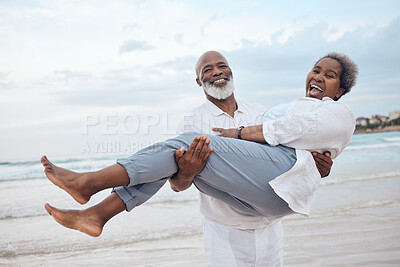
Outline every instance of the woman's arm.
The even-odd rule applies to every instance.
[[[266,142],[264,138],[263,131],[263,126],[261,125],[256,125],[252,126],[249,126],[242,128],[241,133],[240,135],[242,140],[252,141],[261,143],[265,143]],[[214,128],[211,130],[218,132],[219,132],[219,136],[233,138],[238,138],[238,134],[239,130],[236,128],[225,129],[223,128]]]
[[[312,154],[318,170],[322,178],[326,177],[329,175],[333,162],[331,158],[330,152],[325,152],[322,154],[317,152],[313,152]],[[246,127],[241,130],[241,139],[251,141],[262,143],[266,143],[264,138],[262,125],[257,125],[251,126]],[[212,130],[220,133],[219,136],[226,137],[234,138],[238,138],[238,129],[234,128],[229,129],[219,128],[213,128]]]
[[[268,144],[275,146],[279,144],[298,149],[304,149],[310,151],[316,151],[321,153],[325,151],[330,151],[333,159],[337,157],[349,143],[355,127],[355,121],[354,116],[348,106],[335,102],[328,102],[310,111],[307,111],[308,102],[297,102],[296,110],[292,110],[283,116],[279,117],[275,120],[268,120],[263,123],[263,130],[264,138]]]

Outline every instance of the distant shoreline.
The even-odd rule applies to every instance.
[[[363,129],[359,129],[355,130],[354,134],[374,133],[386,132],[399,131],[400,131],[400,125],[396,125],[394,126],[387,126],[383,128],[377,128],[373,129],[369,128]]]

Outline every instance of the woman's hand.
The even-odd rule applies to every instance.
[[[320,172],[321,178],[327,177],[329,175],[333,162],[331,158],[331,153],[328,151],[327,151],[322,154],[321,154],[317,152],[312,152],[312,154],[318,170]]]
[[[212,128],[212,131],[218,132],[220,134],[216,134],[219,136],[233,138],[237,139],[238,137],[238,129],[236,128],[225,129],[223,128]]]

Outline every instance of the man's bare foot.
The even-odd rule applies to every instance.
[[[55,208],[50,205],[46,202],[45,208],[50,215],[60,224],[67,228],[74,229],[80,231],[93,237],[98,237],[102,232],[104,224],[102,221],[102,219],[89,209],[83,210],[63,210]]]
[[[44,171],[49,180],[72,196],[78,203],[83,204],[87,203],[90,199],[93,193],[88,191],[90,191],[90,186],[85,186],[84,174],[77,173],[57,166],[52,163],[48,160],[46,156],[42,156],[41,162],[44,167]]]

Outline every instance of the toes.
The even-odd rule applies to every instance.
[[[41,160],[42,165],[46,167],[46,166],[51,165],[51,163],[47,158],[45,155],[41,157],[40,162]]]
[[[52,215],[52,206],[50,204],[46,203],[45,206],[46,211],[50,214],[48,215]]]
[[[55,171],[53,169],[53,164],[48,160],[46,156],[42,156],[40,162],[41,160],[42,165],[45,167],[44,172],[46,173]]]
[[[51,165],[45,165],[47,166],[43,166],[45,167],[44,172],[45,174],[49,174],[54,172],[54,170]]]

